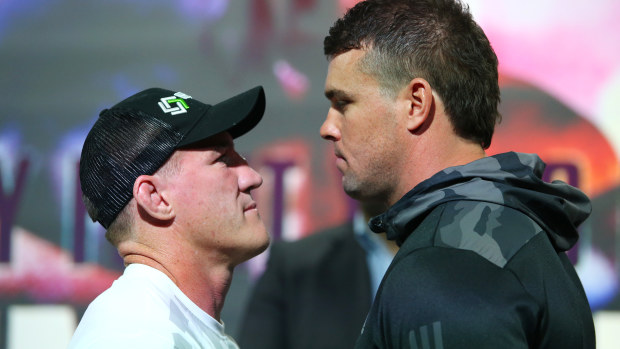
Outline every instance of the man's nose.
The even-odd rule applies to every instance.
[[[247,164],[240,168],[241,172],[239,176],[239,189],[243,192],[247,192],[257,188],[261,186],[263,182],[262,176],[255,170]]]
[[[323,139],[331,141],[336,141],[340,139],[340,130],[337,124],[336,125],[336,120],[337,116],[333,114],[337,113],[331,108],[328,112],[325,120],[320,128],[320,134]]]

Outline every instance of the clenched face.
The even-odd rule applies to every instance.
[[[176,216],[174,224],[180,225],[178,231],[183,231],[190,245],[197,251],[208,251],[212,255],[219,255],[232,260],[234,264],[240,263],[263,251],[269,243],[269,237],[250,192],[262,184],[262,177],[249,166],[245,159],[235,151],[232,138],[228,133],[221,133],[195,145],[192,149],[178,150],[174,155],[180,170],[169,178],[172,182],[170,199],[174,202]]]
[[[361,50],[352,50],[335,56],[330,62],[325,85],[325,94],[331,104],[326,118],[320,130],[322,138],[333,142],[336,159],[336,166],[343,175],[342,182],[345,192],[353,198],[360,200],[372,200],[387,201],[393,194],[398,179],[397,172],[406,156],[398,151],[403,128],[399,124],[394,98],[380,94],[380,85],[374,77],[359,71],[358,62],[366,52]]]

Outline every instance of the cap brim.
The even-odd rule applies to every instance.
[[[207,111],[195,125],[192,129],[176,147],[180,147],[190,145],[225,131],[229,132],[234,139],[241,136],[255,127],[262,118],[266,106],[264,90],[262,86],[258,86],[212,106]]]

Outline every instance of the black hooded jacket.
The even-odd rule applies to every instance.
[[[589,216],[591,208],[589,200],[582,192],[562,182],[545,183],[541,179],[545,164],[535,155],[510,152],[484,158],[462,166],[448,168],[419,184],[383,214],[372,219],[369,223],[374,232],[386,232],[389,238],[397,241],[401,247],[384,277],[355,348],[422,348],[427,349],[458,348],[595,348],[595,342],[592,315],[583,287],[565,252],[575,244],[578,238],[577,226]]]

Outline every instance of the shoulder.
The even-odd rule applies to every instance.
[[[205,343],[213,342],[215,347],[221,347],[218,343],[235,343],[223,333],[223,328],[216,327],[216,320],[209,317],[206,321],[202,313],[195,312],[196,306],[162,273],[152,268],[141,265],[131,265],[113,285],[90,304],[80,322],[72,340],[72,348],[173,348],[193,348]]]
[[[117,282],[114,285],[96,298],[88,307],[78,325],[71,342],[70,348],[97,348],[126,347],[131,344],[132,339],[138,334],[147,339],[137,344],[136,348],[161,348],[167,344],[172,345],[168,338],[162,336],[162,326],[157,324],[154,319],[160,318],[165,315],[164,304],[153,298],[151,292],[140,292],[145,290],[127,288]]]
[[[134,268],[129,274],[126,269],[124,274],[112,284],[113,285],[97,297],[90,303],[80,322],[80,327],[95,328],[123,328],[137,322],[151,322],[155,319],[162,318],[167,318],[168,305],[169,301],[166,298],[167,291],[157,281],[135,271],[139,268]]]
[[[452,283],[460,278],[452,278],[452,274],[467,275],[482,271],[489,273],[501,271],[513,257],[537,235],[544,232],[534,221],[519,211],[500,205],[484,202],[463,200],[450,202],[438,206],[419,224],[402,245],[387,273],[392,278],[396,278],[400,275],[420,275],[435,279],[448,278],[436,286],[440,287],[443,282]],[[471,275],[468,284],[477,279],[476,275]],[[485,278],[478,280],[482,284],[486,284]],[[441,265],[448,269],[442,270]]]
[[[389,298],[383,300],[393,305],[389,299],[404,297],[403,302],[415,301],[423,309],[433,312],[452,311],[442,306],[433,307],[429,305],[449,304],[467,306],[483,299],[479,309],[486,309],[482,304],[499,304],[511,294],[516,297],[527,296],[521,282],[516,275],[504,266],[535,236],[543,231],[538,225],[523,213],[497,204],[475,201],[454,201],[440,205],[429,214],[406,239],[385,276],[380,292]]]
[[[515,209],[494,203],[464,200],[449,202],[443,205],[443,211],[436,225],[436,231],[433,242],[435,246],[460,249],[474,252],[488,261],[500,267],[504,267],[513,256],[536,235],[543,232],[542,228],[533,220],[523,213]]]

